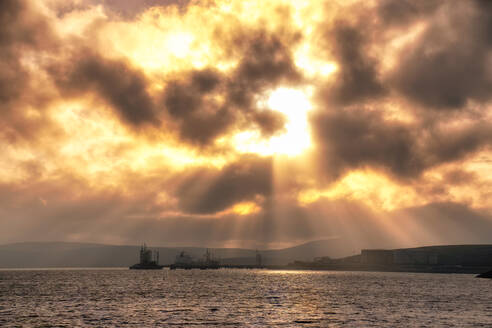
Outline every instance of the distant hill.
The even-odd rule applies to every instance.
[[[28,243],[20,243],[0,245],[0,268],[30,268],[53,267],[126,267],[138,262],[139,250],[140,246],[122,246],[82,243],[50,242],[30,242]],[[311,261],[315,257],[325,256],[336,257],[346,256],[339,240],[321,240],[306,243],[294,247],[276,250],[260,250],[264,264],[273,264],[280,265],[289,263],[296,260],[303,261]],[[254,264],[256,251],[252,249],[226,248],[216,248],[211,250],[214,256],[220,258],[223,263],[234,264]],[[194,247],[151,247],[160,252],[160,264],[171,264],[179,252],[183,251],[198,259],[205,253],[206,248]]]

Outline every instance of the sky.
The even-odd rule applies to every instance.
[[[1,0],[0,9],[0,243],[32,241],[64,241],[179,246],[279,248],[319,239],[335,240],[352,252],[368,247],[405,247],[426,245],[492,243],[492,2],[485,0],[388,0],[374,1],[146,0]]]

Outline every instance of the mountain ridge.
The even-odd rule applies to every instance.
[[[63,242],[56,241],[54,242],[19,242],[0,245],[0,268],[27,268],[50,267],[125,267],[138,262],[139,245],[117,245],[93,243]],[[335,247],[334,240],[317,240],[300,244],[292,247],[280,249],[269,249],[259,250],[266,264],[282,265],[297,260],[311,260],[315,257],[320,256],[340,257],[346,255],[339,251],[340,247]],[[255,260],[256,250],[245,248],[209,248],[214,255],[227,263],[248,264]],[[179,252],[184,251],[196,258],[201,257],[207,248],[203,247],[154,247],[150,248],[160,251],[160,263],[165,264],[173,263],[175,257]]]
[[[0,245],[0,268],[40,268],[63,267],[127,267],[138,262],[140,245],[116,245],[92,243],[64,242],[56,242],[19,242]],[[316,257],[342,258],[359,255],[353,252],[348,252],[343,240],[335,239],[322,239],[308,242],[282,249],[267,249],[259,250],[265,265],[284,265],[297,261],[313,261]],[[244,264],[248,265],[255,264],[256,258],[256,250],[245,248],[209,248],[214,256],[218,258],[225,264]],[[490,244],[461,244],[459,245],[428,245],[409,248],[384,248],[395,250],[407,249],[436,251],[446,256],[466,256],[472,250],[492,248]],[[203,247],[150,247],[160,252],[160,264],[171,264],[180,252],[184,251],[196,259],[201,258],[207,248]]]

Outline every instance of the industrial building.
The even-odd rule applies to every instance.
[[[366,265],[426,265],[431,266],[446,265],[477,266],[492,265],[492,246],[488,245],[457,245],[455,246],[434,246],[414,248],[387,250],[383,249],[366,249],[361,251],[360,259],[360,263]]]

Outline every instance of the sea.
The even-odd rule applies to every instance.
[[[305,271],[247,270],[243,269],[134,271],[126,269],[52,269],[12,270],[0,270],[0,327],[492,327],[492,280],[474,278],[474,275],[458,274]]]

